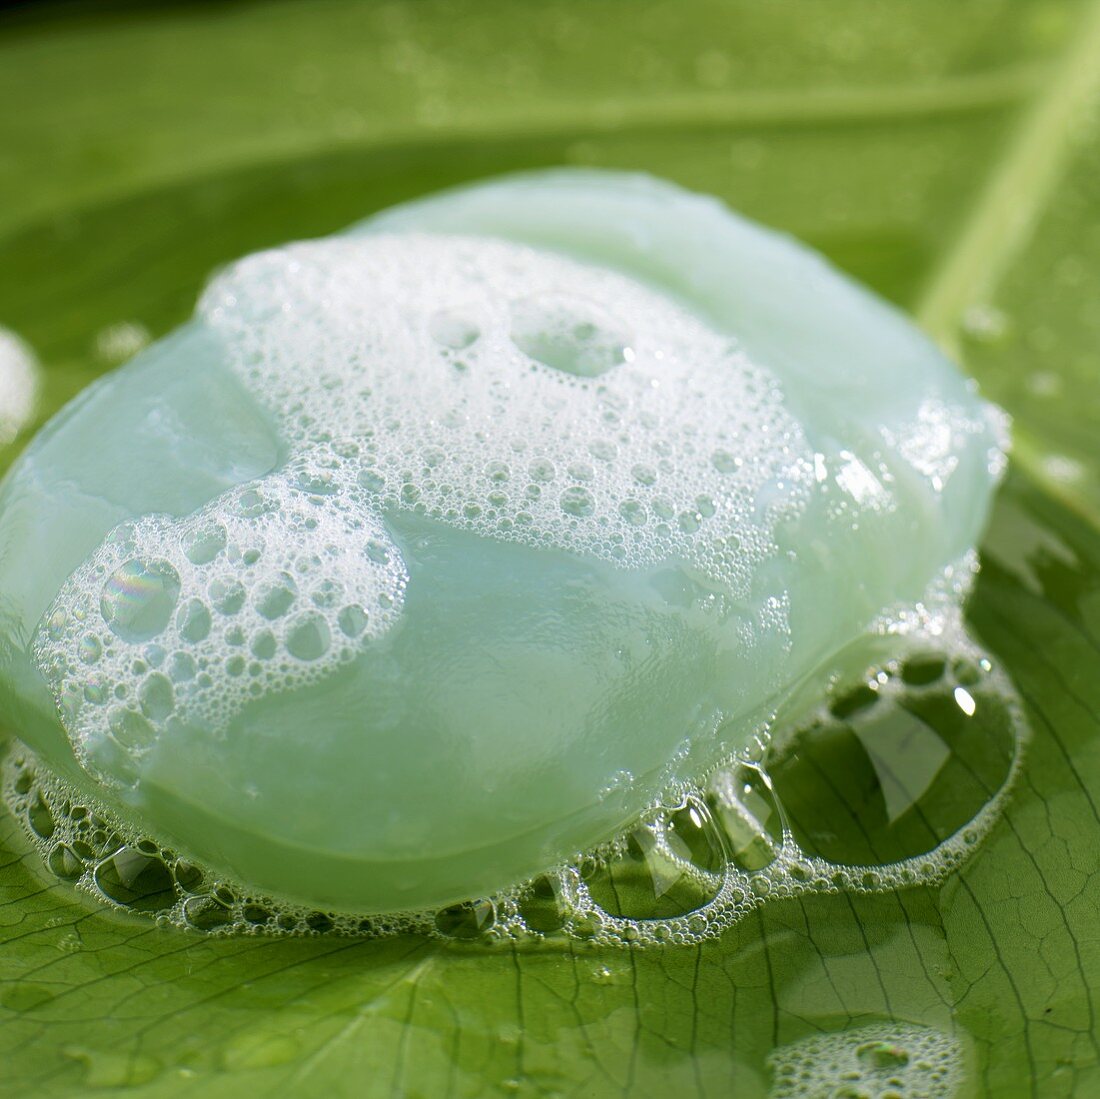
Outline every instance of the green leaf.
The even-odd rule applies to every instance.
[[[984,568],[969,613],[976,631],[1019,684],[1035,729],[1024,775],[1003,820],[973,859],[942,886],[875,896],[825,895],[768,904],[719,940],[694,948],[605,952],[575,944],[494,950],[417,940],[211,939],[95,911],[43,870],[13,818],[0,819],[0,1061],[7,1090],[47,1096],[122,1089],[137,1095],[767,1095],[771,1054],[795,1041],[882,1023],[900,1035],[917,1025],[958,1040],[969,1095],[1086,1095],[1100,1089],[1100,1052],[1092,990],[1100,985],[1100,533],[1100,386],[1100,188],[1100,5],[1052,0],[843,0],[827,5],[714,1],[556,0],[536,7],[505,0],[401,0],[385,5],[319,0],[312,3],[32,7],[0,24],[0,322],[25,337],[44,364],[38,423],[110,365],[122,323],[160,334],[185,317],[210,269],[250,249],[332,230],[390,202],[468,178],[551,163],[643,168],[723,197],[751,215],[794,232],[917,314],[1017,417],[1017,455],[983,549]],[[6,466],[35,425],[0,453]]]

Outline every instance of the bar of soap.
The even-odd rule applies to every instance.
[[[192,321],[92,387],[47,425],[9,475],[0,494],[0,714],[70,784],[92,792],[139,829],[259,892],[340,911],[385,912],[439,905],[503,888],[608,837],[668,786],[747,746],[785,696],[818,676],[891,608],[913,603],[976,543],[1003,460],[1000,416],[908,321],[794,242],[745,221],[718,203],[645,176],[559,171],[497,180],[394,208],[341,235],[250,255],[213,279]]]

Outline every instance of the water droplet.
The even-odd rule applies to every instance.
[[[264,497],[262,493],[255,489],[245,489],[238,498],[238,508],[242,516],[246,518],[257,518],[272,509],[273,504]]]
[[[763,898],[769,895],[772,890],[772,883],[767,877],[761,874],[757,874],[750,879],[749,886],[751,891],[755,896]]]
[[[311,931],[319,934],[331,931],[335,926],[331,917],[324,913],[318,912],[313,912],[308,915],[305,920],[306,927]]]
[[[342,632],[349,638],[357,638],[363,633],[368,624],[368,615],[360,606],[352,604],[342,608],[338,616],[337,623]]]
[[[127,562],[114,572],[104,585],[100,605],[102,616],[112,632],[126,642],[139,642],[149,640],[162,633],[169,621],[180,592],[180,579],[174,568],[164,560],[145,561],[134,559]]]
[[[775,861],[783,834],[782,813],[769,777],[758,766],[739,764],[731,768],[720,771],[712,778],[709,804],[714,818],[721,828],[734,863],[744,871],[759,871]]]
[[[268,660],[275,656],[277,649],[277,640],[271,631],[266,629],[259,632],[254,636],[250,648],[253,655],[260,660]]]
[[[874,706],[879,698],[878,689],[868,684],[860,684],[845,693],[831,703],[830,712],[833,717],[842,720],[860,711]]]
[[[147,719],[135,711],[120,706],[111,710],[109,718],[109,726],[113,737],[121,746],[131,751],[141,751],[151,746],[156,738],[156,732]]]
[[[153,721],[163,721],[173,712],[175,704],[173,688],[169,678],[159,673],[152,673],[143,682],[139,692],[139,698],[142,712]]]
[[[204,880],[204,876],[201,869],[184,860],[177,860],[173,868],[175,880],[184,891],[190,893],[196,893],[201,887]]]
[[[588,912],[569,920],[566,925],[571,934],[578,938],[589,939],[599,935],[605,924],[605,919],[595,912]]]
[[[776,792],[787,813],[793,834],[803,850],[839,864],[880,866],[929,852],[971,821],[997,795],[1011,773],[1019,732],[1017,715],[997,693],[951,686],[948,681],[940,679],[915,687],[898,684],[877,705],[848,711],[843,718],[818,720],[794,735],[795,749],[769,766]]]
[[[680,858],[707,872],[719,874],[726,864],[726,852],[722,833],[706,805],[697,798],[688,797],[678,806],[669,812],[665,820],[665,840],[671,850]]]
[[[946,666],[946,659],[941,654],[921,654],[907,659],[902,666],[901,675],[904,682],[912,686],[925,686],[936,682],[943,677]]]
[[[720,888],[720,877],[693,863],[691,844],[660,822],[650,825],[641,825],[631,831],[621,849],[607,857],[587,882],[592,900],[608,914],[626,919],[649,920],[680,916],[704,907],[714,899]],[[705,814],[705,828],[709,828],[710,816],[699,802],[695,815]],[[700,842],[697,835],[696,842],[702,850],[712,841]],[[712,854],[708,851],[704,857],[711,862]]]
[[[742,459],[724,450],[715,450],[711,456],[711,462],[715,469],[724,474],[728,474],[736,472],[743,464]]]
[[[211,583],[209,590],[212,603],[216,610],[225,615],[230,616],[240,611],[244,604],[246,595],[243,585],[235,579],[227,580],[218,579]]]
[[[71,845],[75,854],[86,862],[93,859],[97,856],[97,851],[91,844],[75,839]]]
[[[43,839],[49,839],[53,835],[56,828],[56,823],[49,807],[40,793],[36,793],[27,810],[27,818],[30,825],[35,834]]]
[[[68,621],[68,616],[64,610],[58,609],[51,614],[47,624],[47,632],[51,640],[57,641],[61,639],[66,625]]]
[[[968,658],[963,657],[955,660],[952,664],[952,674],[958,684],[967,687],[973,687],[981,681],[983,670],[981,666]]]
[[[173,653],[169,660],[168,667],[169,678],[176,683],[186,682],[194,678],[197,670],[194,660],[189,654],[181,652]]]
[[[796,862],[789,867],[789,873],[792,879],[800,883],[804,883],[810,880],[813,874],[813,869],[811,865],[805,862]]]

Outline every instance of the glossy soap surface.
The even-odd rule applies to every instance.
[[[339,236],[250,256],[215,278],[193,321],[87,391],[44,430],[6,480],[0,500],[0,699],[6,719],[68,780],[207,866],[276,896],[345,910],[386,911],[436,905],[502,888],[607,837],[669,785],[748,745],[785,697],[823,672],[886,613],[912,605],[975,544],[1002,461],[999,418],[911,324],[794,243],[743,221],[715,202],[644,177],[556,171],[491,182],[390,210]]]

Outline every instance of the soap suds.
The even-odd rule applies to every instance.
[[[387,513],[412,512],[487,538],[585,555],[630,570],[673,560],[684,564],[746,620],[741,631],[785,629],[785,610],[772,596],[752,602],[753,570],[773,552],[776,524],[800,513],[814,484],[814,458],[775,378],[684,308],[625,276],[516,244],[487,239],[406,234],[340,238],[294,245],[245,258],[215,280],[202,299],[199,313],[225,343],[229,365],[276,422],[292,457],[285,468],[220,496],[190,517],[147,516],[121,525],[65,584],[36,638],[35,649],[80,756],[110,760],[109,778],[134,779],[142,756],[175,721],[196,722],[221,730],[249,699],[314,682],[386,632],[400,616],[406,567],[384,524]],[[848,493],[858,502],[871,490],[852,473]],[[150,628],[129,632],[119,617],[149,620]]]

